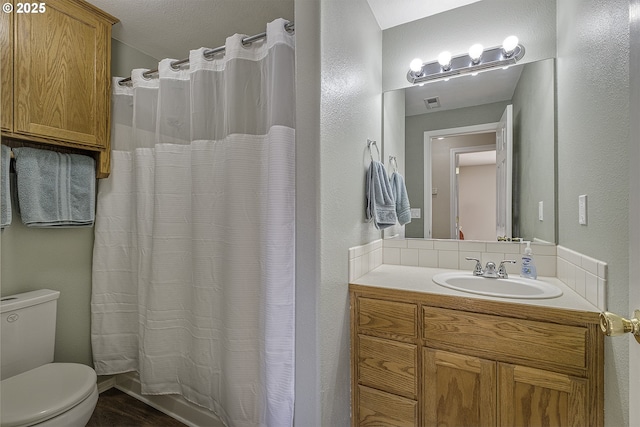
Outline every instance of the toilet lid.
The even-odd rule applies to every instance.
[[[88,397],[96,387],[96,374],[93,369],[85,365],[70,363],[50,363],[1,381],[1,423],[3,427],[29,425],[47,420],[60,414],[73,407]]]

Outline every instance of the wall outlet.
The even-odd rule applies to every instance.
[[[580,195],[579,198],[579,224],[582,225],[587,225],[587,195]]]
[[[411,208],[411,218],[413,219],[417,219],[421,218],[421,208]]]

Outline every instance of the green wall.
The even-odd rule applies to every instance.
[[[629,2],[625,0],[558,0],[557,24],[558,32],[557,46],[558,208],[558,244],[608,263],[608,276],[606,286],[607,310],[617,313],[629,313],[629,184],[630,123],[629,72]],[[629,340],[605,339],[605,426],[629,426]],[[578,224],[578,196],[588,195],[587,208],[588,225]]]
[[[155,69],[157,68],[159,60],[148,55],[117,40],[112,39],[111,75],[115,77],[129,77],[132,69],[138,68]]]

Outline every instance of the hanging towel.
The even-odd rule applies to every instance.
[[[366,218],[369,222],[372,219],[377,229],[384,229],[395,225],[397,221],[395,202],[388,178],[383,163],[376,161],[372,161],[367,172],[365,189],[366,197]]]
[[[391,186],[395,202],[395,208],[399,224],[404,225],[411,222],[411,214],[410,205],[404,179],[398,172],[394,172],[391,177]]]
[[[10,185],[10,172],[11,150],[7,145],[1,145],[0,161],[1,159],[0,168],[0,228],[4,228],[10,225],[12,220]]]
[[[13,152],[16,159],[16,167],[18,198],[22,222],[29,227],[64,227],[93,226],[95,215],[95,174],[94,159],[87,156],[75,154],[65,154],[52,151],[29,148],[14,148]]]

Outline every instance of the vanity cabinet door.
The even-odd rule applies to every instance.
[[[376,427],[388,426],[399,427],[418,427],[418,406],[416,400],[411,400],[360,385],[358,387],[359,407],[357,413],[358,426],[363,427],[367,426]]]
[[[418,389],[417,369],[418,349],[416,345],[402,343],[389,340],[360,335],[358,345],[359,350],[358,365],[358,383],[364,385],[411,399],[417,399]]]
[[[587,419],[588,384],[587,380],[563,374],[515,365],[499,363],[499,425],[503,427],[520,426],[537,426],[556,427],[573,426],[577,427],[589,425]]]
[[[427,348],[423,348],[423,362],[424,376],[423,381],[424,395],[423,418],[425,426],[462,426],[495,427],[497,422],[496,413],[496,362],[480,358]]]

